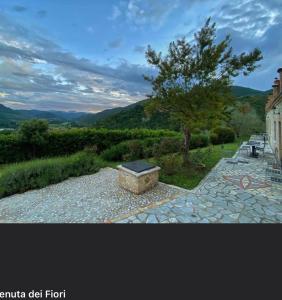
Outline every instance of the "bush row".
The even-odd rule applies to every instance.
[[[212,132],[210,136],[210,140],[212,144],[217,145],[219,144],[230,143],[234,142],[235,138],[235,133],[231,128],[225,127],[216,127]]]
[[[91,174],[96,172],[106,164],[98,157],[92,154],[85,152],[79,152],[79,153],[66,157],[48,159],[36,160],[11,165],[1,170],[0,177],[0,198],[17,193],[21,193],[33,189],[42,188],[51,184],[60,182],[70,177],[75,177],[83,175]]]
[[[51,130],[46,137],[46,141],[39,146],[33,145],[22,140],[20,135],[15,133],[7,135],[0,135],[0,164],[7,163],[18,162],[34,158],[51,157],[72,154],[82,150],[86,147],[95,145],[97,148],[97,152],[100,153],[106,149],[123,141],[135,139],[156,138],[167,136],[175,136],[180,135],[175,132],[164,130],[153,130],[143,129],[121,130],[93,129],[76,128],[71,129],[61,130]]]
[[[111,161],[125,161],[153,157],[159,157],[167,154],[181,152],[183,145],[183,140],[181,136],[175,137],[149,138],[142,140],[134,140],[123,142],[119,144],[113,146],[103,151],[101,155],[104,160]],[[191,149],[199,148],[203,147],[208,146],[209,142],[208,136],[204,135],[192,135],[191,139],[190,148]]]

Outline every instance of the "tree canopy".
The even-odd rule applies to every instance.
[[[171,42],[168,48],[168,52],[165,56],[161,52],[157,52],[149,45],[146,54],[146,58],[149,64],[157,70],[157,75],[149,77],[145,75],[145,79],[151,82],[153,89],[147,109],[148,113],[156,110],[168,112],[181,122],[184,130],[185,138],[185,149],[188,154],[191,130],[203,127],[209,128],[218,124],[218,121],[227,118],[228,112],[227,108],[233,103],[233,97],[231,91],[232,78],[241,75],[247,76],[258,67],[257,62],[262,59],[262,54],[260,50],[256,48],[248,53],[242,53],[238,55],[233,54],[233,49],[231,46],[231,38],[229,34],[219,43],[216,42],[216,24],[211,22],[210,17],[201,29],[194,36],[194,40],[190,43],[184,38]]]

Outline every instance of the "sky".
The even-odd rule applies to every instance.
[[[278,67],[282,67],[282,0],[110,0],[103,1],[91,0],[0,0],[0,103],[15,109],[29,109],[98,112],[106,109],[128,105],[144,99],[151,91],[151,85],[143,79],[143,75],[152,74],[153,70],[146,64],[145,53],[146,47],[150,44],[154,49],[165,54],[169,42],[184,36],[189,40],[193,40],[193,34],[201,28],[209,16],[217,25],[217,39],[222,39],[227,34],[231,34],[234,53],[248,52],[257,47],[262,50],[264,58],[259,69],[249,76],[236,78],[234,84],[261,90],[270,89]]]

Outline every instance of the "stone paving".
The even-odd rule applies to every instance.
[[[58,184],[1,199],[0,204],[0,223],[99,223],[109,222],[114,223],[282,223],[282,184],[268,182],[265,173],[267,163],[264,159],[248,158],[249,163],[230,164],[223,158],[195,189],[191,191],[160,183],[153,189],[142,195],[135,195],[119,187],[117,183],[117,170],[109,168],[104,169],[93,175],[70,179]],[[238,151],[237,156],[241,155]]]
[[[142,195],[135,195],[119,187],[117,180],[117,169],[106,168],[93,175],[70,179],[55,185],[51,185],[45,188],[11,196],[6,198],[0,199],[0,223],[102,223],[107,222],[107,220],[135,213],[144,207],[148,207],[174,199],[178,196],[183,194],[183,189],[165,184],[160,183],[150,191]]]
[[[265,171],[267,163],[264,159],[248,158],[249,163],[229,164],[226,159],[222,159],[217,165],[200,184],[197,188],[165,204],[148,209],[144,209],[141,213],[115,221],[118,223],[282,223],[282,184],[267,182]],[[239,157],[238,152],[235,156]]]

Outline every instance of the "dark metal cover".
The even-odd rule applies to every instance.
[[[137,161],[130,162],[122,164],[122,167],[126,168],[133,171],[137,173],[140,173],[147,170],[153,169],[155,166],[146,162],[146,161],[141,160],[137,160]]]

